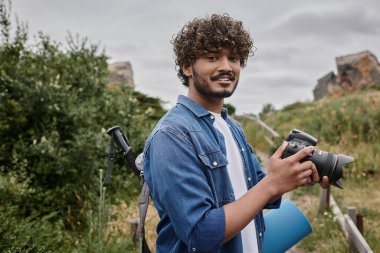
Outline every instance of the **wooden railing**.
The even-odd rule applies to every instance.
[[[319,210],[323,212],[326,210],[331,210],[333,213],[340,228],[347,240],[349,247],[349,253],[373,253],[367,242],[363,236],[363,216],[357,212],[355,207],[348,207],[347,214],[343,214],[334,199],[330,192],[330,187],[321,190]],[[280,136],[277,132],[267,125],[257,117],[252,116],[248,115],[242,115],[246,118],[255,121],[264,130],[270,135],[270,140],[268,137],[268,143],[272,144],[274,139]]]
[[[343,214],[332,195],[330,193],[330,186],[326,189],[322,189],[320,196],[320,203],[319,210],[322,212],[329,209],[332,211],[341,230],[347,239],[349,246],[349,253],[357,253],[355,252],[363,253],[374,253],[363,236],[364,231],[363,220],[363,216],[359,213],[357,211],[355,207],[347,207],[347,214]]]

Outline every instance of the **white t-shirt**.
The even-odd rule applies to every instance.
[[[215,117],[214,127],[222,133],[224,137],[228,162],[227,168],[232,186],[235,194],[235,199],[238,199],[247,192],[247,187],[244,174],[244,169],[242,157],[240,153],[241,149],[237,144],[226,121],[222,118],[221,114],[211,112]],[[253,219],[241,232],[243,247],[243,253],[254,253],[258,252],[258,246],[257,241],[255,223]]]

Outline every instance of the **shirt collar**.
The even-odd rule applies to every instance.
[[[191,111],[198,117],[201,117],[206,116],[211,114],[208,110],[196,103],[194,101],[187,97],[183,95],[179,95],[177,100],[177,104],[180,104],[186,107]],[[223,108],[221,114],[224,119],[226,119],[228,115],[228,112],[226,108]]]

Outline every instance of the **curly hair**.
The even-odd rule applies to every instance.
[[[189,87],[188,78],[184,73],[181,66],[189,66],[193,64],[199,56],[208,52],[208,49],[215,48],[219,50],[226,48],[236,49],[238,54],[240,57],[240,63],[242,67],[245,67],[248,57],[253,54],[252,48],[253,42],[248,32],[244,29],[241,21],[235,20],[227,14],[220,15],[214,14],[208,18],[197,19],[197,18],[187,23],[178,33],[172,41],[174,53],[176,58],[175,62],[178,76],[184,86]]]

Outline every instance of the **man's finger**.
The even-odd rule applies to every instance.
[[[327,188],[329,187],[329,180],[327,176],[325,176],[322,178],[322,182],[320,183],[321,187],[326,189]]]
[[[310,169],[306,169],[308,170],[305,170],[299,174],[299,177],[302,178],[307,178],[311,176],[312,174],[312,170]]]
[[[285,140],[282,144],[276,151],[272,156],[274,158],[280,159],[288,144]]]
[[[288,158],[291,159],[294,161],[299,161],[306,157],[307,156],[312,152],[313,152],[315,148],[313,147],[315,146],[308,146],[304,148]]]
[[[312,168],[312,172],[311,179],[312,177],[312,182],[319,182],[320,180],[320,178],[317,170],[315,165],[313,163]]]

